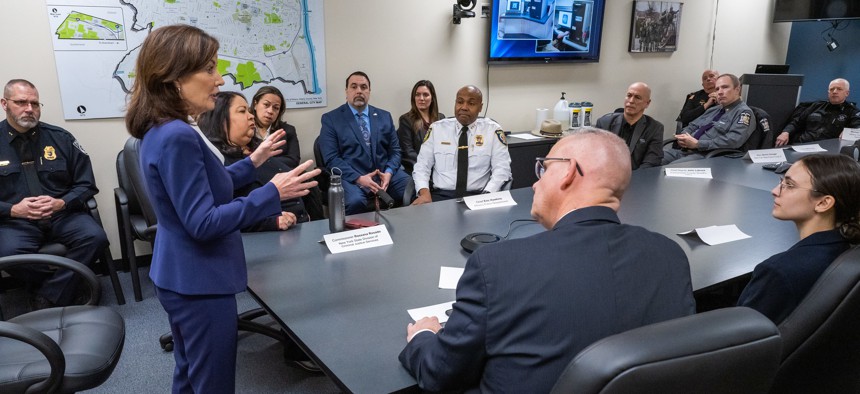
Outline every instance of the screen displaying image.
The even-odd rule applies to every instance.
[[[569,61],[594,62],[598,61],[605,0],[493,0],[490,34],[489,62],[494,63],[521,62],[546,62]]]

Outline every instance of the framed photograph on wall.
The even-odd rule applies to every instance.
[[[630,36],[628,51],[637,53],[650,52],[672,52],[676,50],[677,46],[683,3],[677,2],[649,1],[637,1],[633,1],[633,7]]]

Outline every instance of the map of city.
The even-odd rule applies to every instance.
[[[48,15],[51,27],[65,117],[69,119],[123,117],[126,97],[134,81],[134,69],[140,45],[148,33],[161,26],[181,23],[199,27],[219,40],[218,69],[227,84],[221,89],[239,91],[249,98],[262,86],[273,85],[283,91],[287,108],[326,106],[323,10],[321,1],[297,0],[242,0],[231,2],[195,0],[93,0],[82,4],[82,0],[47,0]]]

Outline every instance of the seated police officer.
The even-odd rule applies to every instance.
[[[838,138],[844,127],[856,128],[860,126],[860,110],[852,103],[846,101],[850,91],[849,81],[841,78],[837,78],[830,82],[828,89],[828,100],[817,101],[810,103],[804,103],[797,107],[783,130],[776,138],[775,145],[782,146],[791,143],[802,143],[834,138]]]
[[[418,196],[412,205],[415,205],[489,192],[499,191],[511,179],[510,158],[504,133],[500,125],[490,119],[477,117],[483,106],[481,90],[474,86],[466,86],[458,90],[455,103],[455,117],[434,122],[426,134],[413,171],[413,177]],[[433,184],[432,191],[430,187],[431,173]]]
[[[64,244],[68,250],[66,257],[90,266],[97,255],[108,243],[104,231],[87,212],[86,201],[98,192],[96,187],[90,158],[69,131],[39,121],[42,107],[36,87],[26,80],[14,79],[6,83],[0,103],[6,113],[6,120],[0,122],[0,257],[37,252],[42,245],[49,241]],[[43,266],[26,266],[9,271],[12,275],[36,289],[31,305],[35,308],[72,304],[79,279],[69,270],[53,270]]]

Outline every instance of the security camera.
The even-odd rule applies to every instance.
[[[477,0],[458,0],[453,6],[453,24],[460,24],[462,18],[471,18],[475,17],[475,12],[471,10],[475,8]]]

